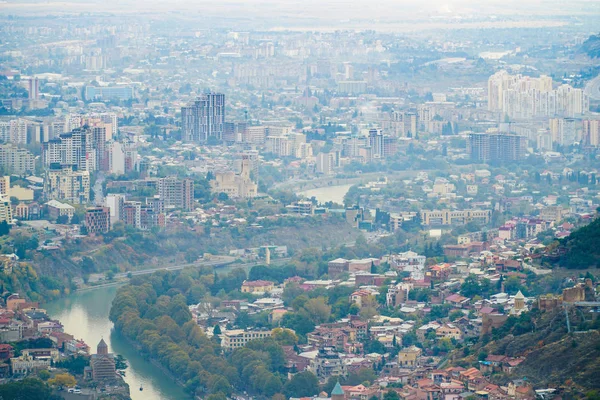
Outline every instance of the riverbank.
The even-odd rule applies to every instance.
[[[130,387],[130,396],[132,400],[189,400],[190,398],[180,386],[165,378],[164,372],[155,365],[142,357],[120,333],[115,331],[112,323],[108,318],[112,302],[121,284],[101,287],[94,287],[93,290],[77,291],[60,299],[44,304],[49,316],[53,319],[60,320],[64,327],[65,332],[72,334],[76,339],[83,339],[93,350],[101,339],[105,339],[110,353],[120,354],[127,360],[128,366],[124,380]],[[138,389],[142,383],[144,388],[141,393]]]
[[[143,358],[148,361],[157,368],[162,371],[165,376],[169,378],[182,389],[185,390],[185,383],[180,380],[168,369],[151,356],[143,356],[141,352],[141,345],[135,341],[127,337],[120,332],[119,332],[123,337],[141,356]],[[188,398],[192,399],[195,397],[191,394]]]

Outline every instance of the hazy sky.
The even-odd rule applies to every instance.
[[[598,14],[600,9],[600,0],[422,0],[343,0],[177,0],[66,0],[62,1],[48,0],[0,0],[0,13],[35,14],[76,13],[85,12],[144,13],[185,12],[186,18],[195,15],[241,18],[253,18],[263,20],[273,18],[282,18],[296,20],[308,19],[329,20],[336,23],[349,19],[358,20],[407,21],[426,18],[468,18],[472,17],[509,16],[520,19],[528,19],[534,16],[556,16],[567,13],[572,14]]]

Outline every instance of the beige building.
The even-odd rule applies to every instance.
[[[459,225],[463,225],[473,221],[485,224],[489,223],[491,216],[491,210],[465,210],[461,211],[441,210],[436,210],[432,211],[421,211],[422,225],[451,225],[455,224]]]
[[[418,367],[419,363],[419,359],[421,355],[422,350],[414,345],[407,348],[402,349],[398,354],[398,363],[399,367],[404,368],[414,368]]]
[[[33,173],[35,170],[35,156],[27,150],[10,144],[0,145],[0,166],[11,172],[19,175],[23,175],[29,173]]]
[[[215,174],[215,180],[210,181],[211,187],[211,191],[216,194],[223,193],[227,194],[229,197],[246,199],[256,197],[258,193],[258,185],[252,181],[250,177],[250,159],[243,159],[241,165],[241,171],[239,175],[232,171],[224,172],[219,172]]]
[[[262,280],[255,281],[246,281],[242,284],[241,289],[241,293],[267,293],[272,291],[274,286],[273,282]]]
[[[273,331],[267,330],[245,330],[239,329],[237,330],[233,330],[225,331],[221,336],[221,347],[226,351],[231,351],[237,348],[245,347],[245,344],[252,340],[263,339],[271,336]]]
[[[48,214],[51,220],[56,220],[62,216],[67,216],[69,221],[70,221],[73,216],[75,212],[75,208],[72,206],[55,200],[51,200],[45,204],[47,208]]]
[[[56,200],[63,200],[71,203],[80,204],[89,202],[90,196],[90,175],[88,171],[79,171],[75,170],[70,166],[63,166],[59,168],[51,168],[47,171],[44,183],[44,191],[46,198]]]

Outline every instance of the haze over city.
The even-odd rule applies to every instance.
[[[600,400],[600,37],[600,0],[406,1],[147,0],[0,0],[0,400],[189,400]]]

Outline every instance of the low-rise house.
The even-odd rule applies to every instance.
[[[436,329],[436,335],[438,339],[444,338],[448,338],[457,340],[461,340],[462,338],[462,334],[459,328],[453,325],[448,323],[443,325]]]

